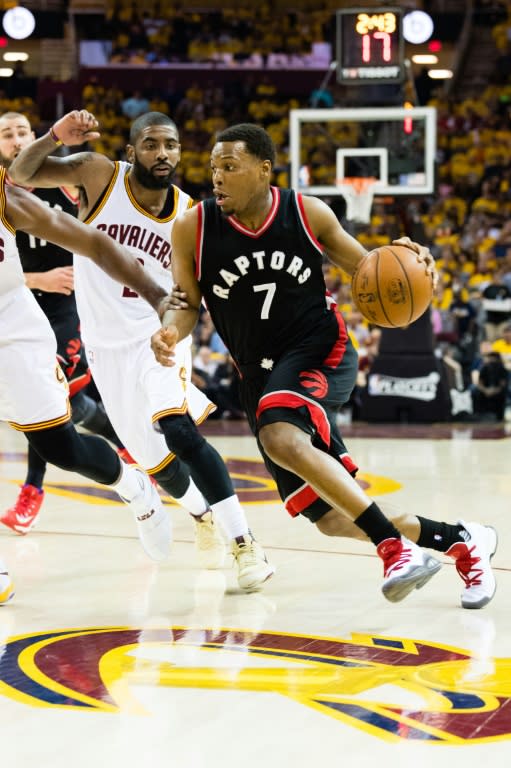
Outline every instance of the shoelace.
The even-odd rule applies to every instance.
[[[482,584],[483,569],[474,567],[480,562],[481,558],[479,557],[474,557],[470,554],[475,550],[475,544],[469,549],[467,549],[467,554],[458,558],[455,562],[456,570],[464,582],[467,588],[480,585]]]
[[[394,552],[390,552],[390,557],[387,557],[384,551],[384,577],[388,576],[390,572],[399,570],[408,563],[410,562],[412,555],[412,551],[410,547],[406,547],[402,543],[398,550],[398,544],[393,546]]]
[[[214,521],[211,519],[204,520],[200,519],[196,519],[197,538],[203,543],[208,545],[217,541],[218,537],[216,527]]]
[[[253,541],[249,543],[244,543],[237,545],[237,551],[235,552],[235,556],[240,555],[244,555],[244,564],[249,565],[256,565],[258,561],[257,553],[255,548],[253,545]]]

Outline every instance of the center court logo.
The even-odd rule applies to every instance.
[[[215,690],[265,691],[279,694],[377,737],[392,741],[424,741],[451,745],[484,742],[511,738],[511,719],[508,714],[511,704],[511,659],[488,659],[483,663],[466,651],[427,642],[354,633],[349,639],[231,629],[191,629],[181,626],[143,629],[125,628],[98,628],[55,631],[12,638],[0,647],[0,694],[28,705],[143,715],[148,713],[136,698],[136,685],[176,688],[206,688],[213,697]]]
[[[244,505],[272,503],[281,503],[275,483],[268,473],[262,460],[227,457],[226,462],[229,473],[234,483],[236,493]],[[113,503],[123,507],[124,506],[116,493],[107,486],[100,486],[74,479],[73,481],[45,482],[45,492],[64,497],[69,500],[84,501],[90,504],[101,505]],[[401,489],[401,484],[391,478],[360,471],[357,476],[358,485],[370,495],[384,495],[393,493]],[[10,456],[12,461],[24,460],[24,454],[5,454],[1,457],[4,461]],[[163,504],[176,505],[175,501],[169,496],[162,494]],[[16,485],[21,485],[24,479],[15,477],[8,481]]]

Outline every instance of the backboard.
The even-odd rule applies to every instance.
[[[435,185],[436,123],[436,110],[431,107],[367,107],[363,108],[306,109],[290,110],[290,183],[292,188],[307,194],[322,196],[343,195],[341,183],[345,177],[371,177],[375,179],[374,194],[379,195],[423,195],[433,193]]]

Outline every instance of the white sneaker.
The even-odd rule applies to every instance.
[[[458,524],[464,528],[468,535],[467,541],[458,542],[450,547],[446,553],[455,560],[456,570],[466,585],[461,594],[461,601],[462,607],[470,609],[480,609],[490,602],[496,592],[496,581],[491,566],[491,560],[497,548],[498,538],[494,528],[475,523],[469,523],[459,520]]]
[[[406,538],[390,538],[383,541],[377,546],[377,552],[384,564],[384,580],[382,591],[387,600],[394,602],[402,601],[413,589],[418,589],[425,585],[429,580],[441,567],[441,563],[428,553]]]
[[[141,487],[140,493],[135,496],[131,501],[121,497],[131,509],[134,515],[139,538],[143,548],[148,556],[155,561],[163,561],[167,559],[170,553],[170,547],[172,534],[170,516],[163,506],[161,499],[155,487],[147,474],[139,469],[134,469],[138,474]]]
[[[200,518],[192,515],[195,525],[196,539],[195,543],[200,567],[206,569],[219,569],[224,565],[226,554],[226,548],[222,534],[219,527],[214,518],[211,510],[207,510]]]
[[[14,595],[14,586],[6,567],[4,563],[0,559],[0,605],[7,603]]]
[[[264,582],[272,576],[275,571],[274,567],[269,564],[262,547],[249,535],[233,539],[231,550],[237,565],[238,573],[238,583],[241,588],[248,591],[257,591],[261,589]]]

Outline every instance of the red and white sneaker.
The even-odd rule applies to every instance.
[[[32,485],[26,484],[21,487],[17,500],[14,505],[5,512],[0,518],[0,522],[16,532],[23,535],[28,533],[35,525],[44,497],[44,491]]]
[[[441,567],[441,563],[428,553],[406,538],[390,538],[383,541],[377,546],[377,552],[384,564],[384,580],[382,591],[387,600],[394,602],[402,601],[413,589],[418,589],[425,585],[429,580]]]
[[[497,548],[498,538],[494,528],[474,523],[469,523],[459,520],[458,524],[464,527],[467,534],[467,540],[463,542],[458,542],[450,547],[446,553],[455,560],[456,570],[466,585],[461,594],[461,601],[462,607],[470,609],[479,609],[488,604],[494,596],[496,589],[496,581],[491,566],[491,560]]]

